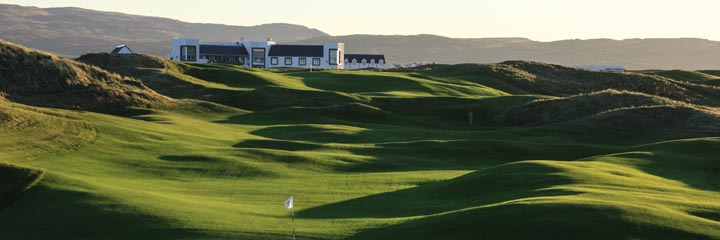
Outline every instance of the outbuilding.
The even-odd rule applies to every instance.
[[[133,51],[126,45],[122,45],[118,46],[110,52],[112,53],[110,54],[133,54]]]
[[[624,72],[625,70],[626,69],[622,66],[609,66],[591,65],[586,65],[582,66],[575,66],[578,68],[587,70],[600,71],[619,72]]]

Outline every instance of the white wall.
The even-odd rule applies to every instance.
[[[180,61],[180,50],[181,46],[186,45],[195,46],[196,48],[196,61],[194,62],[206,63],[207,61],[208,60],[200,59],[200,49],[199,44],[200,46],[200,41],[197,39],[181,39],[175,38],[177,39],[173,39],[173,46],[169,55],[168,58],[169,59],[176,61]]]
[[[344,64],[344,57],[341,58],[341,56],[344,56],[345,48],[344,43],[330,42],[326,42],[324,43],[323,44],[323,57],[321,60],[321,68],[336,69],[345,69]],[[338,64],[330,64],[330,60],[329,51],[331,49],[338,49],[338,54],[337,58],[338,60]]]
[[[256,41],[252,41],[250,42],[243,42],[243,44],[248,52],[249,54],[249,61],[246,61],[245,67],[252,67],[252,56],[253,58],[252,49],[255,48],[264,48],[265,50],[265,62],[263,67],[267,68],[271,67],[270,64],[270,60],[269,56],[270,48],[271,46],[276,44],[275,42],[269,41],[260,42]]]
[[[124,47],[117,53],[120,54],[132,54],[132,52],[128,47]]]

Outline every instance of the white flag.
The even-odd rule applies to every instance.
[[[293,197],[291,197],[287,199],[284,203],[284,204],[287,209],[292,209],[293,207]]]

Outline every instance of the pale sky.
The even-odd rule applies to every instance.
[[[267,23],[293,23],[318,29],[332,35],[367,34],[401,35],[428,34],[465,38],[506,37],[526,37],[534,40],[547,41],[569,39],[610,38],[614,39],[637,38],[667,38],[690,37],[720,40],[720,0],[519,0],[414,0],[402,1],[380,0],[352,0],[348,1],[312,0],[205,0],[198,1],[134,0],[112,1],[98,0],[0,0],[0,2],[29,6],[50,7],[69,6],[142,15],[166,17],[189,22],[210,23],[249,26]]]

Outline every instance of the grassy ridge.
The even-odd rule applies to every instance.
[[[683,81],[703,83],[708,83],[720,79],[720,77],[707,73],[700,71],[694,71],[672,70],[666,71],[648,72],[652,74],[673,79]]]
[[[446,66],[438,66],[424,74],[441,78],[471,81],[495,88],[513,94],[536,94],[562,97],[580,94],[585,94],[609,89],[629,91],[664,97],[679,101],[707,105],[717,106],[719,102],[720,91],[717,87],[652,75],[631,72],[623,73],[590,71],[555,65],[540,63],[520,61],[511,61],[503,63],[487,65],[469,64]]]
[[[89,55],[79,59],[137,79],[161,94],[184,100],[134,110],[132,115],[116,116],[98,113],[33,107],[11,102],[0,102],[0,130],[6,138],[0,139],[0,161],[45,170],[45,177],[10,206],[0,210],[0,238],[44,239],[48,238],[77,239],[291,239],[289,213],[281,204],[289,196],[295,196],[297,239],[658,239],[720,239],[720,171],[715,156],[720,148],[718,115],[713,108],[715,88],[637,73],[627,74],[601,73],[528,62],[511,62],[495,65],[438,66],[406,72],[279,72],[243,69],[224,65],[186,65],[141,56]]]
[[[69,108],[73,109],[110,110],[114,111],[125,106],[158,104],[170,101],[167,97],[163,96],[148,88],[139,81],[116,74],[112,74],[104,70],[94,66],[60,58],[56,56],[24,48],[20,46],[0,41],[0,70],[0,90],[7,99],[17,102],[38,106]]]

